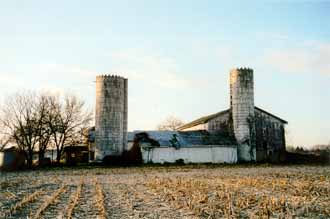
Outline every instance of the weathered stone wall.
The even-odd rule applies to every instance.
[[[233,69],[230,73],[230,101],[232,116],[233,125],[233,129],[236,139],[239,144],[238,153],[238,159],[241,161],[247,161],[256,160],[255,139],[255,129],[254,125],[252,121],[254,117],[254,92],[253,69],[239,68],[237,69]]]
[[[264,161],[277,162],[281,161],[283,154],[285,150],[285,135],[284,126],[285,124],[281,121],[261,111],[256,109],[255,112],[256,139],[257,161]]]
[[[230,115],[229,110],[228,113],[224,113],[214,118],[203,124],[199,124],[191,127],[180,130],[181,131],[188,131],[205,130],[211,132],[220,132],[229,133],[230,131],[229,123],[230,123],[229,119]]]
[[[112,155],[121,155],[126,147],[127,141],[127,79],[117,76],[106,76],[97,76],[96,81],[96,107],[95,130],[95,140],[96,144],[95,151],[95,156],[96,160],[102,160],[105,156]]]
[[[230,114],[228,113],[230,112],[226,113],[216,117],[216,118],[209,120],[208,124],[207,122],[208,127],[208,131],[211,132],[221,132],[230,134],[229,119]]]

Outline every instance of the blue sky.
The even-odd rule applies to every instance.
[[[7,96],[22,89],[45,90],[75,93],[85,100],[90,108],[94,108],[95,96],[95,76],[99,74],[118,74],[129,78],[129,129],[153,129],[169,115],[173,115],[187,122],[201,116],[229,108],[229,70],[235,67],[252,67],[255,72],[255,104],[289,121],[287,139],[288,144],[307,145],[330,143],[330,1],[254,1],[247,3],[236,1],[142,1],[81,1],[76,0],[64,1],[0,0],[0,102]]]

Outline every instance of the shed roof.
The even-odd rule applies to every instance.
[[[17,147],[13,146],[8,146],[1,148],[0,152],[8,152],[19,151],[19,149]]]

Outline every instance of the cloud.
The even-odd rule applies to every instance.
[[[88,77],[95,76],[96,72],[91,70],[85,69],[79,66],[61,64],[53,63],[42,63],[40,64],[34,64],[30,66],[31,72],[33,72],[41,76],[46,76],[48,79],[50,75],[55,75],[59,77],[63,76],[66,77],[70,76],[71,77]]]
[[[127,50],[122,50],[111,54],[110,58],[111,62],[109,66],[112,70],[129,79],[129,106],[131,110],[129,112],[129,130],[150,130],[155,129],[160,119],[159,116],[172,111],[175,106],[179,102],[181,97],[187,93],[193,93],[199,82],[198,78],[194,78],[189,74],[181,69],[181,65],[175,60],[170,57],[160,55],[152,51],[150,52],[144,51],[140,49],[129,49]]]
[[[58,87],[50,86],[45,86],[39,90],[43,93],[51,94],[57,96],[65,96],[67,93],[66,89]]]
[[[84,95],[92,90],[94,87],[93,81],[95,81],[96,72],[83,68],[79,66],[59,64],[50,62],[50,63],[23,64],[9,70],[10,73],[4,73],[5,69],[0,69],[0,90],[3,95],[1,96],[0,101],[10,94],[24,90],[28,90],[45,91],[60,95],[67,93],[70,93],[80,95]]]
[[[268,50],[265,55],[263,62],[272,68],[278,71],[286,73],[314,73],[325,74],[330,76],[330,43],[325,43],[309,41],[310,42],[303,42],[298,46],[287,48],[276,49]]]
[[[141,80],[149,83],[150,84],[164,88],[169,88],[174,89],[191,87],[192,81],[185,78],[179,68],[179,66],[173,59],[169,58],[146,54],[140,51],[136,50],[129,50],[127,51],[122,51],[115,53],[111,55],[112,60],[114,60],[114,64],[113,68],[120,72],[124,76],[129,78],[133,80]]]
[[[1,72],[3,73],[0,73],[0,87],[20,87],[24,85],[24,83],[21,79],[21,78],[14,74],[5,73]]]
[[[287,33],[277,32],[257,32],[256,34],[256,38],[259,40],[263,40],[267,39],[269,41],[286,41],[290,39],[289,35]]]
[[[70,65],[54,63],[48,63],[32,64],[26,67],[28,74],[26,75],[30,84],[31,89],[43,90],[47,90],[58,94],[69,93],[79,94],[86,91],[91,89],[94,85],[95,78],[98,73],[93,70],[87,69],[78,65]],[[31,78],[32,74],[36,78]]]

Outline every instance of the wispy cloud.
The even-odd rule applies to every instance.
[[[78,66],[59,64],[50,62],[48,63],[39,63],[20,65],[16,68],[11,69],[9,73],[5,73],[4,69],[0,69],[0,89],[3,94],[2,99],[7,95],[24,90],[30,90],[45,91],[61,95],[67,93],[71,93],[79,95],[87,89],[90,90],[93,88],[93,82],[95,79],[96,72]],[[89,87],[85,85],[90,85]]]
[[[316,73],[330,75],[330,43],[325,43],[313,41],[309,41],[302,43],[298,46],[286,48],[268,50],[265,55],[263,60],[265,64],[266,64],[275,70],[286,73]]]
[[[123,73],[124,76],[134,80],[142,80],[151,84],[165,88],[169,88],[173,89],[190,87],[192,85],[192,81],[185,78],[179,68],[179,66],[173,59],[169,58],[146,54],[140,51],[134,50],[130,50],[126,51],[122,51],[112,54],[111,57],[115,63],[113,67],[118,71]]]
[[[20,87],[24,85],[23,79],[22,81],[21,78],[14,74],[12,74],[1,72],[0,75],[0,87]]]
[[[0,90],[2,95],[0,95],[0,105],[4,101],[6,97],[5,96],[10,94],[12,91],[16,89],[24,86],[24,81],[22,80],[17,76],[12,74],[1,72],[0,73]]]
[[[64,76],[65,78],[70,77],[89,77],[93,76],[97,73],[96,72],[91,70],[85,69],[79,66],[61,64],[49,62],[50,63],[42,63],[34,64],[30,66],[31,70],[37,74],[41,76],[45,76],[49,79],[49,76],[55,75],[58,77]]]
[[[277,41],[286,41],[290,39],[290,36],[288,34],[280,32],[257,32],[256,34],[256,38],[259,40]]]

